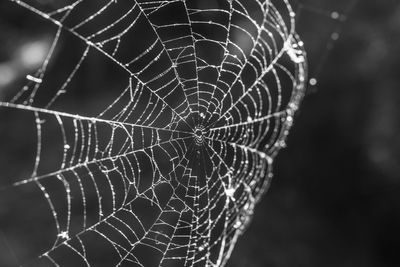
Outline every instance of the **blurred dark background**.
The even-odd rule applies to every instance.
[[[274,166],[275,174],[269,191],[257,207],[253,221],[246,233],[240,238],[228,267],[252,266],[372,266],[400,266],[400,72],[400,2],[385,0],[381,1],[361,0],[348,13],[346,21],[339,25],[324,24],[319,26],[329,31],[329,26],[341,32],[340,37],[333,46],[327,42],[327,57],[320,69],[317,62],[324,57],[310,57],[310,78],[317,72],[318,82],[317,87],[310,87],[299,112],[288,140],[288,146],[278,156]],[[300,34],[308,37],[305,41],[308,48],[313,47],[323,35],[316,36],[305,28],[300,28]],[[317,15],[313,16],[311,11],[300,14],[314,20],[314,24],[322,24]],[[315,1],[316,5],[327,6],[336,1]],[[322,51],[309,51],[309,54],[322,53]]]
[[[400,3],[396,0],[361,0],[357,2],[328,0],[305,0],[294,3],[298,8],[298,30],[305,43],[310,63],[310,78],[317,78],[317,85],[309,87],[288,140],[286,149],[282,150],[275,163],[275,175],[270,189],[256,208],[255,216],[248,230],[238,241],[227,267],[248,267],[339,266],[388,267],[400,265],[400,148]],[[18,8],[2,1],[0,5],[0,88],[16,78],[13,73],[29,68],[34,69],[42,59],[40,42],[48,43],[48,37],[43,32],[54,32],[52,28],[33,16],[26,16],[27,12],[18,13]],[[39,55],[37,59],[27,59],[23,54],[16,58],[10,52],[19,44],[30,41],[30,48]],[[94,74],[89,79],[97,79]]]

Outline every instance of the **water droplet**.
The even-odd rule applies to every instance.
[[[285,141],[286,140],[281,140],[280,142],[279,140],[278,146],[282,148],[285,148],[287,145]]]
[[[58,234],[58,238],[59,237],[63,239],[69,239],[69,236],[67,231],[62,231],[62,232]]]
[[[309,81],[309,83],[312,87],[313,86],[317,85],[317,80],[315,78],[311,78]]]
[[[234,225],[234,228],[237,229],[241,227],[242,223],[240,220],[241,219],[237,219]]]
[[[340,33],[335,32],[331,34],[331,39],[335,41],[338,40],[340,35],[338,34]]]
[[[331,18],[334,19],[338,19],[340,15],[339,14],[338,12],[332,12],[331,14]]]
[[[235,192],[235,189],[231,187],[231,188],[226,189],[225,192],[228,197],[232,198]]]

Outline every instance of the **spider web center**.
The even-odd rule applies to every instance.
[[[204,128],[201,126],[196,126],[194,130],[194,136],[195,142],[197,146],[202,146],[204,144],[205,138]]]

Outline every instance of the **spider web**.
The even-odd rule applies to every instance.
[[[48,233],[30,231],[20,239],[40,243],[35,251],[17,253],[18,265],[35,266],[224,266],[238,237],[243,233],[252,217],[254,206],[268,186],[272,173],[271,165],[278,150],[283,147],[295,113],[303,96],[307,72],[303,45],[295,31],[295,13],[287,0],[164,1],[82,0],[44,4],[39,1],[11,1],[39,16],[57,29],[43,64],[36,72],[27,74],[23,87],[0,101],[0,111],[7,113],[14,112],[24,119],[36,141],[31,158],[26,165],[32,170],[29,174],[7,177],[1,191],[38,189],[42,204],[30,204],[38,217],[36,206],[42,208],[40,224]],[[76,82],[89,72],[87,62],[94,59],[107,65],[106,75],[119,78],[116,84],[101,76],[103,90]],[[95,107],[86,107],[83,101],[71,104],[78,90],[88,91],[87,103],[96,103]],[[70,59],[62,59],[61,55],[72,55]]]

